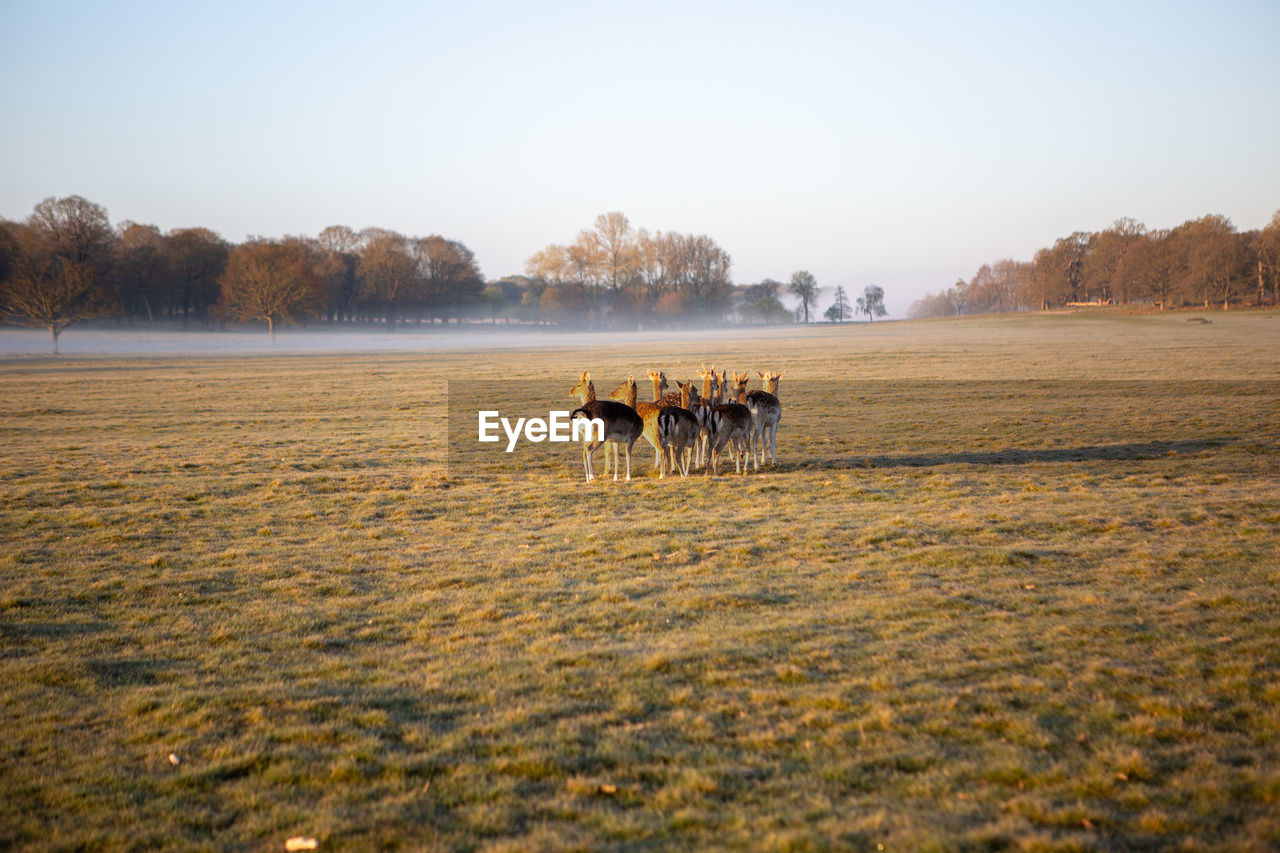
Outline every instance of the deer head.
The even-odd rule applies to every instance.
[[[569,392],[569,396],[578,398],[583,404],[595,399],[594,385],[591,381],[589,372],[584,370],[581,374],[579,381]]]
[[[774,373],[761,373],[757,371],[758,376],[762,379],[763,387],[766,392],[776,395],[779,381],[784,375],[785,371]]]

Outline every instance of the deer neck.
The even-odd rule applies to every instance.
[[[690,409],[690,387],[685,386],[681,388],[681,408]]]
[[[662,378],[660,374],[658,376],[651,377],[654,391],[653,394],[654,403],[660,400],[662,396]]]

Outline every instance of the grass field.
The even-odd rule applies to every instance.
[[[292,835],[317,838],[321,849],[1275,850],[1280,836],[1280,317],[1241,312],[1190,324],[1184,316],[1051,315],[769,332],[707,343],[618,342],[604,351],[542,346],[525,350],[233,357],[14,359],[0,362],[0,849],[281,849]],[[482,469],[449,454],[445,422],[469,382],[529,382],[529,402],[565,409],[576,373],[590,368],[600,389],[651,366],[683,378],[709,361],[732,370],[784,369],[778,468],[747,476],[658,480],[641,444],[635,481],[584,483],[576,449],[547,447],[533,464]]]

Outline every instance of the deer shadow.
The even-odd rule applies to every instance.
[[[1197,454],[1233,444],[1238,439],[1223,437],[1164,441],[1130,442],[1106,445],[1027,449],[1021,448],[1006,448],[988,451],[968,451],[895,455],[848,456],[812,463],[796,463],[793,468],[909,468],[960,465],[1022,465],[1040,463],[1061,463],[1095,461],[1134,461],[1151,460],[1169,456]]]

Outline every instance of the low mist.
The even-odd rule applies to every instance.
[[[456,331],[399,329],[395,331],[286,329],[276,332],[274,343],[263,330],[207,331],[156,331],[141,329],[107,329],[74,327],[60,334],[58,345],[61,355],[258,355],[280,353],[373,352],[386,351],[405,352],[462,349],[569,348],[615,343],[622,339],[639,343],[688,342],[692,340],[718,340],[742,337],[741,326],[716,329],[610,332],[569,332],[527,328],[517,330],[474,326]],[[0,356],[43,356],[51,353],[50,335],[44,330],[0,329]],[[755,334],[795,335],[796,328],[755,329]]]

